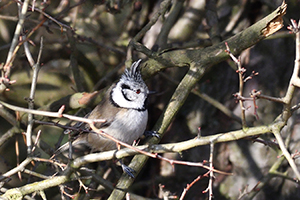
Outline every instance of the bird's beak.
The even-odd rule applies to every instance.
[[[150,91],[149,90],[148,95],[152,95],[158,93],[155,91]]]

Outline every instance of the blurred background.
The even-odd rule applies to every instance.
[[[36,109],[57,111],[61,105],[70,100],[70,95],[86,91],[87,103],[76,107],[69,106],[65,112],[82,116],[87,113],[100,101],[102,92],[120,77],[125,68],[125,62],[129,51],[127,47],[130,41],[151,19],[161,6],[163,1],[129,0],[64,0],[60,1],[33,1],[37,10],[27,12],[24,29],[22,35],[26,36],[30,31],[36,29],[28,42],[32,56],[36,61],[42,36],[44,43],[36,93],[34,101]],[[283,2],[279,0],[221,0],[217,1],[191,0],[173,0],[165,15],[159,19],[143,37],[140,42],[153,51],[184,49],[197,49],[212,45],[212,40],[208,33],[211,27],[207,22],[207,17],[214,11],[218,17],[219,37],[224,40],[247,28],[275,10]],[[254,199],[272,199],[277,200],[300,199],[299,186],[292,180],[277,176],[270,178],[263,189],[258,191],[252,190],[258,183],[264,179],[272,166],[278,159],[278,151],[265,144],[276,140],[272,134],[265,134],[256,140],[246,139],[216,145],[214,155],[214,168],[234,174],[230,176],[217,174],[213,183],[215,199],[247,199],[252,194]],[[246,82],[244,96],[248,96],[253,89],[261,90],[263,94],[278,97],[284,96],[293,70],[295,55],[295,38],[286,28],[290,23],[290,19],[299,20],[300,0],[289,0],[283,28],[275,34],[242,53],[240,59],[248,77],[252,71],[260,73]],[[203,136],[240,129],[241,125],[195,94],[190,94],[160,143],[169,143],[187,140],[197,136],[199,126]],[[180,196],[184,188],[200,175],[208,171],[201,168],[178,165],[173,166],[163,161],[150,159],[129,191],[148,198],[155,199],[167,197],[171,199]],[[238,92],[239,83],[235,64],[229,60],[214,66],[195,87],[200,91],[219,101],[239,117],[241,112],[233,94]],[[26,131],[27,117],[25,113],[17,113],[0,107],[0,136],[14,131],[13,136],[0,146],[0,173],[4,173],[26,158],[26,144],[24,140],[24,131]],[[151,91],[156,91],[157,95],[150,96],[148,104],[149,114],[148,131],[153,127],[180,81],[187,71],[187,68],[169,68],[147,79],[146,83]],[[26,100],[29,96],[33,72],[22,45],[12,66],[11,80],[16,80],[9,90],[1,93],[0,100],[23,107],[29,107]],[[0,5],[0,62],[5,63],[18,19],[18,1],[1,0]],[[258,99],[257,118],[254,114],[253,101],[246,102],[246,119],[250,127],[271,123],[282,111],[282,104]],[[34,134],[41,130],[41,140],[46,146],[38,148],[35,152],[35,156],[48,158],[59,145],[67,141],[68,137],[63,135],[63,129],[55,126],[35,125]],[[201,146],[177,154],[171,153],[162,154],[167,158],[197,162],[209,159],[209,146]],[[295,112],[282,133],[284,138],[290,138],[289,150],[294,153],[299,147],[299,113]],[[111,165],[101,163],[92,167],[101,178],[105,174],[107,180],[115,184],[121,173],[119,168],[111,171]],[[208,186],[208,178],[204,177],[189,190],[185,199],[207,199],[207,194],[203,192]],[[93,189],[88,197],[82,189],[76,198],[106,199],[108,195],[97,182],[86,180],[85,184]],[[17,187],[40,179],[22,172],[22,177],[14,176],[3,186],[7,188]],[[51,164],[36,163],[27,168],[49,176],[54,174],[56,170]],[[166,25],[171,27],[166,45],[157,39]],[[293,175],[286,161],[282,161],[278,170],[292,179]],[[72,59],[78,64],[80,85],[77,84],[71,69]],[[45,191],[49,199],[60,199],[59,187]],[[36,116],[40,121],[52,121],[67,125],[69,120],[40,118]],[[48,17],[43,25],[38,26],[44,18],[44,12],[61,23],[60,25]],[[147,60],[146,56],[134,50],[133,59],[143,58]],[[5,112],[14,117],[15,124],[8,120]],[[294,99],[295,103],[299,102],[299,92],[297,91]],[[251,193],[248,197],[240,195],[245,191]],[[73,195],[78,192],[78,188],[68,192]]]

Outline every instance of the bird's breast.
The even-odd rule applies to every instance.
[[[114,120],[113,121],[109,126],[102,129],[104,132],[123,142],[130,144],[132,144],[134,140],[138,139],[144,132],[145,131],[148,119],[148,112],[147,110],[143,111],[139,111],[132,109],[123,109],[117,113]]]

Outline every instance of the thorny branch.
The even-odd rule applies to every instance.
[[[143,45],[139,45],[138,49],[135,45],[136,50],[143,53],[151,58],[152,63],[159,66],[154,70],[159,71],[161,68],[162,63],[169,67],[171,62],[173,66],[183,67],[181,66],[189,66],[189,70],[181,81],[177,87],[163,113],[155,125],[154,130],[156,130],[163,135],[173,118],[186,100],[187,96],[195,85],[203,76],[210,66],[214,65],[214,61],[218,62],[228,58],[227,54],[222,52],[224,47],[224,43],[220,43],[207,48],[202,49],[197,52],[192,50],[190,51],[173,51],[160,54],[158,58],[147,50],[143,49]],[[234,53],[238,53],[254,44],[248,45],[244,42],[236,46],[236,41],[245,41],[237,39],[248,34],[249,37],[247,41],[257,42],[277,31],[282,27],[282,17],[285,13],[286,9],[286,5],[284,1],[281,6],[274,12],[272,18],[271,15],[264,18],[266,21],[262,20],[247,29],[231,38],[227,40],[228,44],[235,44]],[[109,199],[123,199],[128,188],[134,181],[122,176],[119,181],[116,188],[112,193]],[[139,172],[146,161],[147,157],[138,155],[134,157],[129,166]],[[154,139],[149,142],[152,143],[158,143]],[[248,134],[248,130],[244,130]],[[257,29],[260,32],[257,34]],[[215,55],[219,55],[216,58]],[[201,56],[206,55],[208,56]]]
[[[196,139],[181,143],[170,144],[174,146],[166,145],[159,145],[147,146],[139,147],[132,147],[129,145],[128,147],[130,152],[137,152],[145,154],[154,158],[159,158],[167,161],[171,164],[177,163],[180,164],[180,162],[193,166],[193,164],[196,166],[200,166],[204,163],[192,163],[179,161],[179,162],[172,160],[167,160],[161,157],[156,153],[160,152],[164,152],[167,150],[171,151],[175,151],[179,149],[184,149],[191,148],[198,145],[211,144],[212,139],[218,142],[230,141],[239,139],[252,134],[255,135],[271,132],[272,130],[275,135],[275,130],[279,130],[277,133],[278,139],[280,142],[280,130],[285,124],[275,120],[273,124],[269,126],[265,126],[253,128],[250,128],[246,130],[219,134],[207,137],[200,137]],[[45,180],[45,182],[40,182],[44,188],[55,186],[55,184],[62,184],[70,180],[69,177],[73,169],[67,168],[65,173],[61,176],[52,177],[53,179],[49,181]],[[63,107],[59,112],[55,113],[45,112],[41,111],[37,112],[31,109],[18,109],[19,111],[23,111],[29,113],[36,114],[40,114],[44,116],[61,117],[65,117],[69,119],[82,121],[87,119],[82,118],[78,118],[69,115],[63,114]],[[107,153],[103,152],[99,154],[90,154],[90,155],[78,158],[78,160],[74,160],[71,164],[75,169],[80,167],[85,163],[89,162],[93,162],[93,160],[102,160],[98,158]],[[117,156],[135,155],[133,154],[127,153],[127,149],[122,149],[116,153],[114,152],[110,152],[110,158]],[[249,99],[254,101],[254,106],[256,107],[255,103],[255,99],[261,97],[261,94],[254,90],[253,93]],[[210,162],[211,166],[207,168],[211,174],[219,171],[212,169],[212,161]],[[291,107],[290,105],[285,108],[286,113],[288,117],[291,111]],[[61,180],[54,184],[48,184],[46,187],[46,184],[55,179],[60,179]],[[27,170],[23,168],[19,168],[9,173],[13,174],[17,171]],[[17,108],[8,104],[2,103],[1,104],[10,108],[15,109]],[[242,77],[244,82],[252,78],[251,76],[247,77],[248,78]],[[92,126],[95,121],[84,121]],[[142,149],[145,148],[150,148],[150,151],[148,152]],[[28,161],[26,158],[25,162],[20,164],[25,165]],[[279,125],[279,129],[275,129],[275,125]],[[288,99],[284,98],[284,102],[288,102]],[[191,72],[196,69],[191,67]],[[81,187],[85,187],[84,185],[80,183]],[[119,144],[122,143],[119,141],[115,141]],[[297,85],[296,81],[292,85]],[[283,150],[284,146],[280,145]],[[241,95],[240,98],[244,98]],[[285,118],[285,121],[289,118]],[[245,135],[241,135],[242,132]],[[192,144],[189,146],[186,144]],[[160,150],[159,147],[163,147]],[[35,10],[34,6],[32,9]],[[43,187],[38,189],[43,189]],[[30,192],[30,190],[25,192]],[[95,157],[95,155],[99,157]],[[24,195],[23,193],[20,195]]]
[[[100,130],[95,127],[94,123],[99,122],[105,122],[105,120],[97,119],[90,119],[64,114],[61,113],[63,109],[62,109],[56,113],[54,112],[39,111],[22,108],[16,106],[12,106],[8,104],[4,104],[0,101],[0,105],[1,104],[16,111],[25,111],[29,113],[33,113],[37,115],[40,115],[47,116],[47,114],[51,114],[52,118],[54,116],[59,117],[63,117],[67,118],[71,120],[84,122],[89,124],[93,131],[104,136],[105,137],[110,139],[117,143],[119,145],[132,149],[137,152],[148,156],[154,158],[158,158],[168,162],[171,164],[186,164],[192,166],[200,166],[207,169],[212,170],[219,173],[223,173],[221,171],[209,168],[201,163],[195,164],[188,162],[176,161],[165,158],[164,158],[156,153],[150,153],[143,150],[141,150],[130,145],[126,143],[120,141]]]
[[[171,160],[163,157],[159,155],[156,153],[150,153],[139,149],[126,143],[120,141],[102,131],[96,128],[93,123],[89,123],[89,124],[93,131],[115,142],[119,145],[121,145],[128,148],[133,150],[141,154],[143,154],[149,157],[156,158],[163,160],[170,163],[171,165],[176,164],[186,165],[191,166],[197,166],[202,167],[211,171],[214,171],[223,174],[230,175],[230,174],[213,169],[211,165],[210,167],[204,165],[201,163],[197,163],[182,161]]]
[[[208,172],[207,172],[203,175],[198,176],[198,177],[189,184],[187,184],[187,186],[182,193],[179,199],[182,200],[183,200],[186,194],[191,187],[197,182],[201,179],[205,177],[209,177],[208,176],[210,172],[209,170]]]
[[[232,59],[236,64],[237,65],[237,69],[236,72],[238,73],[239,77],[239,92],[237,94],[238,96],[242,96],[243,95],[244,87],[244,80],[243,76],[244,76],[245,69],[241,67],[241,63],[239,58],[238,60],[231,52],[227,42],[225,42],[226,48],[226,50],[225,50]],[[245,114],[246,108],[244,106],[243,100],[239,99],[239,102],[241,110],[242,128],[245,129],[247,127]]]
[[[28,108],[30,109],[34,109],[34,100],[37,82],[38,75],[40,68],[40,61],[43,48],[43,38],[42,36],[40,43],[40,50],[38,55],[37,62],[33,64],[33,73],[31,85],[30,95],[28,99]],[[32,114],[28,114],[28,122],[26,134],[27,150],[27,154],[30,155],[31,155],[32,147],[31,140],[33,124],[34,123]]]
[[[29,6],[29,0],[25,0],[24,2],[18,1],[17,1],[20,8],[21,8],[21,12],[19,12],[19,16],[18,23],[16,27],[13,40],[9,50],[5,65],[0,67],[1,71],[0,84],[0,91],[8,90],[8,86],[16,82],[14,80],[10,80],[10,74],[11,68],[17,52],[22,44],[25,43],[24,46],[26,55],[32,67],[33,65],[33,61],[29,51],[28,50],[28,46],[27,42],[29,38],[38,28],[42,26],[47,19],[48,18],[49,19],[53,21],[58,24],[61,28],[63,31],[63,28],[71,29],[70,27],[58,21],[43,11],[33,6]],[[32,10],[39,12],[45,16],[46,18],[45,18],[28,34],[26,38],[22,37],[20,37],[24,39],[21,41],[19,41],[20,36],[23,28],[28,8],[32,8]]]
[[[292,33],[295,33],[296,40],[295,45],[296,43],[296,55],[294,68],[290,83],[287,89],[287,92],[283,100],[285,103],[283,111],[281,116],[284,123],[286,124],[292,113],[292,99],[294,95],[295,88],[295,84],[299,79],[298,75],[299,71],[300,63],[300,34],[299,30],[300,26],[300,20],[297,26],[297,23],[293,20],[291,20],[292,24],[288,28],[294,32]],[[297,168],[294,160],[291,155],[288,151],[284,143],[280,133],[283,127],[278,127],[274,126],[273,130],[273,134],[274,134],[282,151],[283,154],[289,163],[294,172],[296,176],[298,181],[300,181],[300,173]]]
[[[196,144],[190,146],[187,141],[182,143],[182,146],[178,143],[165,145],[162,148],[164,152],[166,149],[170,149],[172,151],[182,151],[181,147],[185,148],[184,149],[193,147],[195,145],[203,145],[201,143],[207,141],[207,144],[211,143],[210,141],[220,142],[228,140],[229,138],[222,140],[223,135],[231,136],[235,140],[240,137],[244,137],[253,131],[253,133],[260,134],[262,133],[262,127],[249,128],[248,133],[241,131],[240,136],[234,134],[234,132],[219,135],[209,136],[208,135],[207,140],[205,137],[201,137],[197,140],[193,140],[189,141]],[[76,169],[85,164],[90,162],[94,162],[102,160],[111,159],[114,157],[120,158],[119,154],[127,156],[132,154],[128,154],[128,150],[122,149],[116,152],[115,151],[105,152],[95,154],[91,154],[75,159],[70,166]],[[180,164],[186,164],[192,166],[204,166],[201,163],[195,164],[189,162],[179,161],[169,161],[172,165],[173,163]],[[157,153],[161,152],[158,147],[162,145],[150,146],[150,151],[155,151],[155,149],[159,149]],[[154,158],[159,157],[157,154],[147,153],[146,154]],[[126,144],[121,145],[127,146],[135,152],[136,152],[136,148],[133,148]],[[45,115],[45,111],[39,111],[34,114],[40,114]],[[86,120],[90,124],[92,128],[95,128],[92,121]],[[69,117],[68,115],[69,119],[75,120],[73,119],[79,120],[79,117]],[[10,107],[16,110],[24,110],[17,107]],[[69,179],[63,178],[64,179],[59,178],[60,181],[66,181]],[[220,173],[220,171],[213,169],[209,168],[211,170]],[[16,172],[24,168],[21,168],[9,173]],[[109,153],[112,155],[108,157],[104,155]],[[60,113],[56,116],[62,116],[67,117]],[[30,162],[32,160],[26,160],[25,164]],[[145,153],[144,150],[138,150],[140,152]],[[264,131],[268,132],[271,130],[267,129]],[[27,109],[25,109],[29,112],[34,112]],[[148,146],[141,146],[142,149]],[[20,165],[24,167],[24,162]],[[120,140],[115,142],[117,142],[121,144]],[[104,134],[102,131],[98,133]],[[66,172],[70,172],[67,169]],[[57,179],[54,176],[53,179]],[[57,182],[60,184],[63,182]],[[197,142],[201,142],[199,143],[197,144]],[[51,115],[54,116],[54,114]],[[94,156],[97,155],[97,157]],[[86,118],[81,118],[84,119]],[[167,159],[162,159],[165,160]]]
[[[31,114],[50,117],[59,118],[63,117],[74,121],[78,121],[86,123],[95,122],[95,123],[97,122],[102,123],[106,121],[103,119],[89,119],[75,116],[67,114],[63,114],[64,108],[64,106],[61,107],[58,112],[41,111],[37,110],[33,110],[20,107],[11,105],[2,101],[0,101],[0,104],[12,110],[21,112],[25,112]]]
[[[253,77],[258,75],[258,72],[252,71],[251,75],[250,75],[247,77],[245,77],[245,75],[246,69],[241,67],[241,63],[239,58],[238,60],[231,52],[229,47],[227,43],[225,43],[226,47],[226,49],[225,51],[229,54],[232,59],[236,64],[238,67],[239,68],[235,71],[239,74],[239,92],[233,95],[239,101],[242,114],[242,124],[243,128],[246,128],[247,126],[245,115],[245,113],[248,108],[245,108],[243,102],[248,100],[253,101],[254,113],[254,114],[258,120],[259,118],[257,112],[258,107],[257,106],[256,102],[257,96],[261,94],[261,92],[259,91],[253,90],[250,95],[250,98],[244,97],[243,98],[243,93],[244,83],[253,78]]]
[[[165,0],[161,3],[159,11],[156,13],[155,14],[151,19],[135,36],[130,42],[128,46],[127,56],[127,60],[133,59],[132,58],[132,52],[133,48],[137,49],[135,50],[142,49],[142,52],[145,52],[147,56],[151,58],[151,57],[155,56],[156,57],[153,52],[149,49],[145,47],[145,46],[138,42],[146,33],[157,21],[158,19],[166,13],[172,1],[170,0]]]
[[[264,95],[261,95],[261,92],[256,90],[252,90],[251,94],[251,98],[247,98],[243,97],[241,92],[243,87],[243,80],[249,80],[249,78],[245,79],[243,77],[241,74],[245,72],[245,69],[241,68],[239,59],[236,59],[230,51],[227,43],[225,43],[227,49],[226,51],[231,57],[238,66],[238,69],[240,81],[240,89],[239,93],[235,94],[235,95],[240,102],[242,110],[242,121],[246,123],[243,119],[244,114],[245,110],[241,102],[247,100],[251,100],[252,98],[254,109],[254,113],[258,118],[256,109],[257,111],[256,98],[260,98],[274,101],[284,103],[284,108],[281,117],[284,123],[284,125],[272,126],[272,131],[276,138],[278,142],[279,146],[294,172],[298,180],[300,180],[300,174],[293,159],[291,155],[286,148],[286,147],[280,134],[280,132],[283,127],[291,115],[292,109],[291,102],[294,94],[295,86],[297,86],[297,82],[300,78],[298,77],[300,60],[300,35],[299,31],[300,23],[298,24],[293,20],[291,20],[292,24],[288,27],[292,32],[296,34],[296,56],[294,69],[286,95],[282,98],[278,98],[268,97]],[[252,72],[253,75],[257,75],[258,73]],[[250,80],[253,77],[251,76]]]

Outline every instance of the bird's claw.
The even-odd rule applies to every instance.
[[[145,131],[144,134],[146,137],[155,137],[159,139],[160,139],[160,137],[157,131]]]
[[[121,166],[124,172],[130,176],[131,178],[135,178],[134,174],[136,173],[135,170],[129,167],[122,163],[121,162]]]

